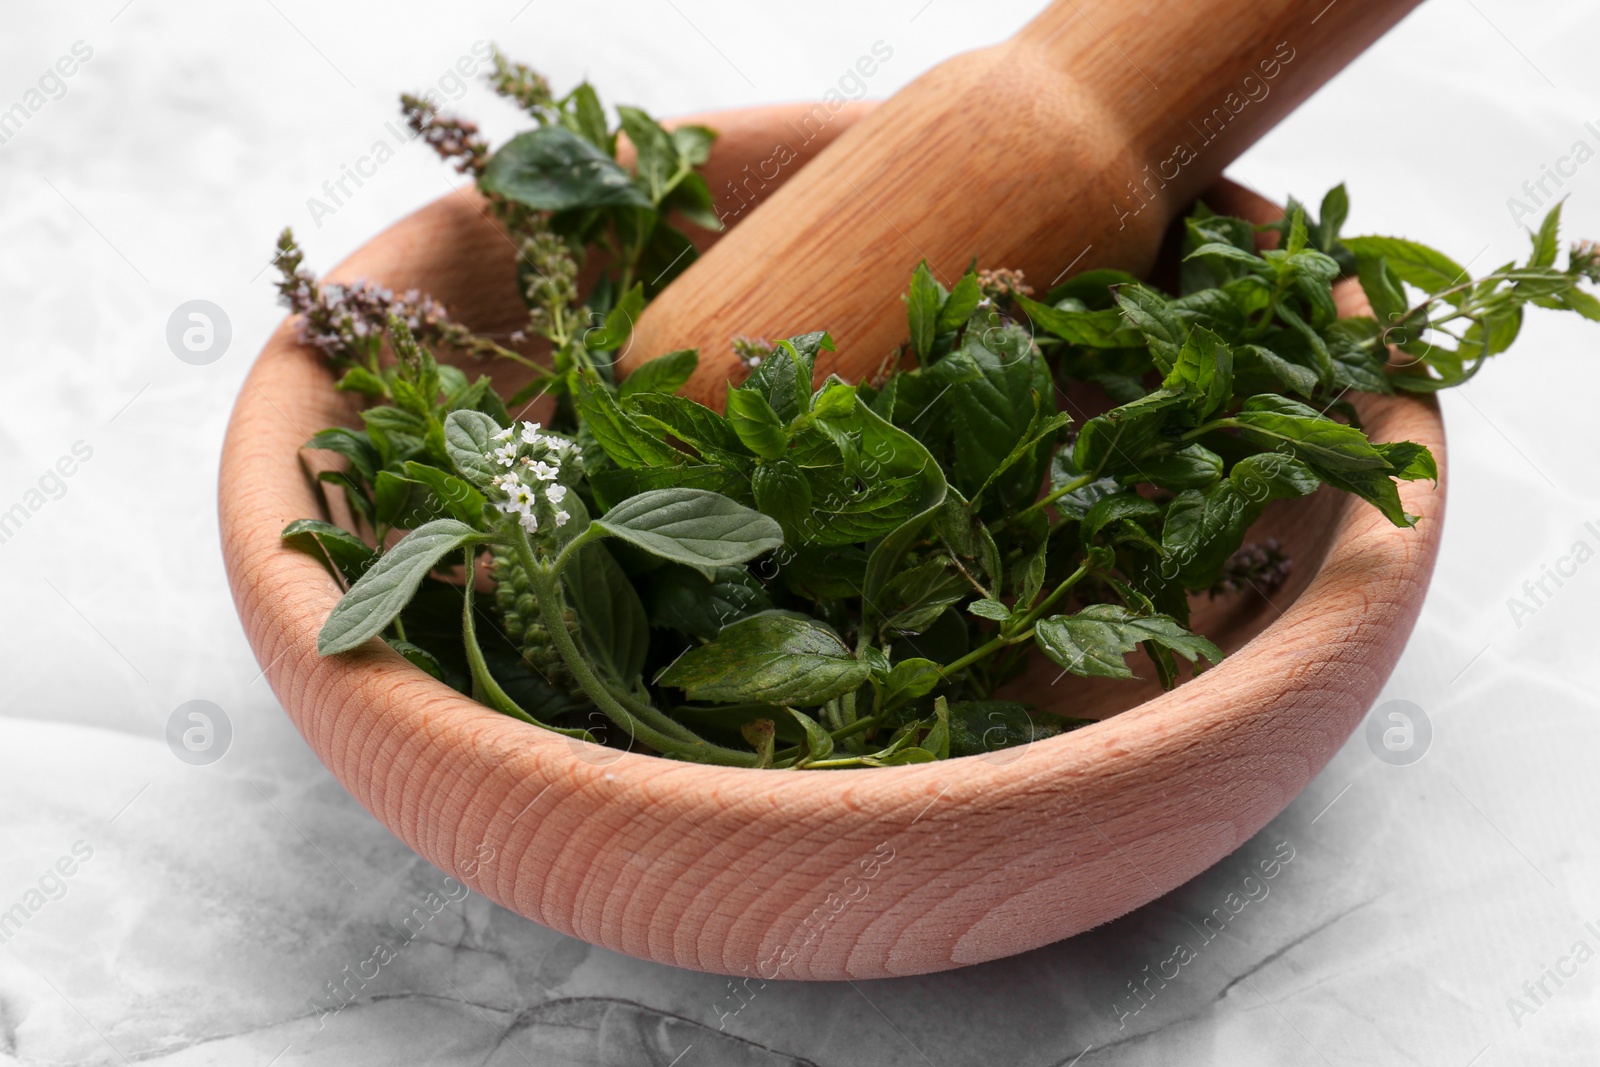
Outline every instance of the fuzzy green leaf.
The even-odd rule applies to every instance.
[[[403,609],[423,580],[446,555],[481,540],[483,535],[473,528],[455,520],[442,519],[420,526],[377,560],[340,600],[318,634],[318,652],[324,656],[344,652],[358,647],[383,631]]]
[[[599,529],[659,557],[692,566],[712,577],[718,567],[746,562],[783,544],[782,530],[775,520],[717,493],[689,488],[653,490],[624,500],[594,522]]]

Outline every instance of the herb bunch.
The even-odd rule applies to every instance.
[[[698,126],[667,131],[637,109],[616,109],[637,161],[623,168],[604,107],[586,84],[559,100],[536,74],[497,55],[491,83],[538,124],[492,152],[472,126],[405,97],[411,120],[445,158],[472,175],[517,246],[528,327],[552,352],[512,407],[546,394],[556,399],[548,427],[515,419],[489,384],[436,361],[425,344],[479,356],[527,359],[461,327],[425,297],[316,286],[286,233],[284,297],[343,376],[338,386],[369,398],[361,429],[330,428],[307,443],[347,460],[321,477],[343,489],[360,531],[304,519],[283,531],[288,542],[318,555],[347,590],[319,635],[323,654],[344,654],[379,636],[417,665],[503,713],[571,735],[711,764],[806,769],[895,765],[994,751],[1079,725],[1006,697],[1034,650],[1076,676],[1135,679],[1128,655],[1140,651],[1164,687],[1222,657],[1215,644],[1189,629],[1189,599],[1280,582],[1291,564],[1276,546],[1245,541],[1269,501],[1307,496],[1324,485],[1360,496],[1402,528],[1419,521],[1401,508],[1398,482],[1437,477],[1433,456],[1418,443],[1370,440],[1348,394],[1426,392],[1463,383],[1514,340],[1528,304],[1600,318],[1600,303],[1580,285],[1600,280],[1600,251],[1581,243],[1557,267],[1559,207],[1545,219],[1528,258],[1476,278],[1442,254],[1405,239],[1341,236],[1348,205],[1343,186],[1265,229],[1197,207],[1184,222],[1184,254],[1175,294],[1116,271],[1086,271],[1036,299],[1016,271],[971,269],[947,287],[922,263],[908,282],[906,342],[870,383],[813,380],[827,333],[735,344],[750,373],[715,410],[676,394],[699,362],[694,350],[662,355],[619,382],[611,364],[640,309],[694,254],[667,214],[713,225],[710,195],[699,173],[715,134]],[[1054,399],[1072,381],[1098,384],[1117,406],[1076,426]],[[1342,277],[1358,278],[1375,315],[1339,319],[1331,287]],[[578,293],[578,268],[593,256],[607,264],[590,293]],[[481,563],[495,580],[493,596],[476,592]]]

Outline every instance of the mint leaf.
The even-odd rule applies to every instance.
[[[770,460],[783,456],[788,449],[788,438],[783,421],[761,393],[747,389],[729,389],[726,401],[727,418],[742,443],[759,457]]]
[[[976,310],[982,299],[982,291],[975,271],[970,270],[962,276],[951,290],[940,309],[935,327],[935,336],[955,331],[964,326]]]
[[[934,279],[926,261],[922,260],[913,273],[907,297],[907,309],[912,349],[916,356],[925,363],[931,360],[934,340],[938,332],[938,319],[945,297],[939,285]]]
[[[1169,300],[1154,290],[1141,285],[1121,285],[1116,289],[1115,298],[1128,322],[1144,336],[1152,358],[1163,375],[1170,371],[1186,338],[1186,329],[1172,310]]]
[[[285,543],[316,558],[337,578],[341,578],[347,583],[354,583],[378,557],[373,549],[357,536],[334,525],[318,520],[303,519],[290,522],[279,535]]]
[[[660,204],[674,184],[682,166],[676,142],[672,136],[644,111],[633,107],[619,106],[617,110],[623,131],[635,148],[638,178],[648,194],[652,203]]]
[[[645,305],[643,284],[639,283],[625,293],[619,301],[607,312],[601,328],[589,331],[584,337],[584,345],[592,352],[609,352],[618,349],[627,341]]]
[[[1263,394],[1248,398],[1230,421],[1239,426],[1248,441],[1269,448],[1286,445],[1302,458],[1324,470],[1347,471],[1388,468],[1389,464],[1367,439],[1361,430],[1338,422],[1305,405],[1282,396]]]
[[[974,616],[1000,622],[1008,622],[1012,615],[1011,610],[998,600],[984,598],[976,600],[967,606],[967,611]]]
[[[680,465],[686,461],[684,455],[663,441],[657,439],[620,407],[607,386],[590,370],[579,376],[576,398],[576,407],[587,429],[610,460],[623,468],[643,468]]]
[[[1343,239],[1343,243],[1359,260],[1384,258],[1394,274],[1406,283],[1430,293],[1444,290],[1456,285],[1468,277],[1466,270],[1448,257],[1419,243],[1400,238],[1370,236]]]
[[[1548,267],[1554,264],[1559,252],[1559,227],[1563,202],[1557,202],[1544,217],[1539,231],[1533,235],[1533,249],[1528,265],[1532,267]]]
[[[1170,454],[1140,460],[1138,469],[1141,477],[1152,484],[1168,490],[1203,489],[1215,484],[1223,474],[1224,466],[1221,457],[1196,443]]]
[[[1161,388],[1137,400],[1114,409],[1085,423],[1074,446],[1073,461],[1083,472],[1106,473],[1137,467],[1140,458],[1159,440],[1167,417],[1188,402],[1185,391]]]
[[[689,380],[698,365],[698,352],[695,348],[670,352],[654,358],[643,364],[623,379],[619,386],[619,396],[624,399],[643,392],[657,392],[672,395]]]
[[[1189,333],[1162,385],[1168,390],[1186,390],[1191,394],[1190,409],[1195,422],[1203,421],[1228,403],[1232,396],[1233,376],[1232,351],[1215,333],[1205,327],[1195,327]]]

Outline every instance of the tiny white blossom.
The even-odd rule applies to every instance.
[[[569,521],[570,515],[564,510],[557,510],[554,516],[557,527],[563,526]]]
[[[531,445],[539,443],[541,436],[538,432],[542,424],[535,422],[525,422],[521,432],[521,438],[524,443]]]
[[[490,482],[494,486],[509,492],[522,484],[514,469],[495,476]]]
[[[516,462],[517,442],[511,441],[494,450],[492,458],[504,466],[510,467]]]
[[[519,484],[514,488],[510,490],[510,502],[516,510],[525,514],[529,513],[537,501],[537,497],[532,489],[527,486]]]
[[[554,481],[559,475],[560,471],[558,467],[548,464],[541,460],[529,465],[529,469],[534,477],[542,481]]]
[[[521,514],[520,521],[522,527],[530,533],[537,532],[538,526],[538,522],[536,514],[530,510]],[[560,517],[558,513],[558,526]]]
[[[558,484],[547,487],[545,491],[545,496],[552,504],[557,505],[561,504],[568,491],[566,487]]]
[[[499,431],[493,435],[492,440],[502,442],[507,441],[511,438],[514,428],[508,427]]]

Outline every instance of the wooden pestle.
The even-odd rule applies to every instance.
[[[839,346],[817,360],[818,381],[831,372],[853,381],[872,373],[906,336],[903,295],[913,268],[923,258],[948,287],[975,256],[982,268],[1020,268],[1040,296],[1068,272],[1111,266],[1141,274],[1151,265],[1166,226],[1245,149],[1413,8],[1417,0],[1260,0],[1252,5],[1232,0],[1056,0],[1010,40],[944,61],[867,115],[757,205],[644,311],[621,365],[623,372],[669,350],[697,347],[702,360],[685,393],[720,409],[727,382],[741,377],[729,340],[740,334],[776,339],[826,328]],[[738,187],[741,195],[758,198],[770,174],[749,174]],[[796,147],[776,145],[770,166],[779,168]]]

